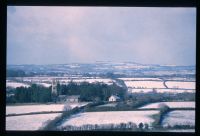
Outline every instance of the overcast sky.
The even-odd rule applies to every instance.
[[[88,63],[98,61],[113,61],[117,62],[130,61],[146,64],[158,64],[191,65],[195,65],[196,57],[196,8],[154,8],[120,7],[36,7],[10,6],[6,9],[8,10],[7,23],[7,64],[59,64],[75,62]]]

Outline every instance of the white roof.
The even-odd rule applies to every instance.
[[[115,95],[111,95],[110,98],[113,97],[116,99],[120,99],[121,98]]]

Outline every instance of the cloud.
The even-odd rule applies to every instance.
[[[125,61],[135,61],[141,63],[176,64],[179,65],[195,65],[196,25],[196,8],[150,8],[128,7],[46,7],[40,7],[36,6],[32,7],[28,6],[8,6],[8,31],[7,35],[8,43],[7,47],[9,64],[23,64],[34,63],[43,64],[77,62],[92,62],[98,60]]]

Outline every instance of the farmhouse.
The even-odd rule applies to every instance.
[[[109,98],[109,102],[115,102],[120,100],[120,98],[119,97],[115,95],[111,95]]]

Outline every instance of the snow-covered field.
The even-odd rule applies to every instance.
[[[125,83],[127,87],[138,88],[165,88],[165,86],[164,86],[162,81],[125,81]]]
[[[186,111],[176,110],[177,111],[172,111],[167,114],[162,123],[163,126],[165,127],[169,125],[171,126],[178,125],[188,125],[195,126],[195,110],[190,110]]]
[[[110,103],[106,104],[97,106],[98,107],[114,107],[118,104],[116,103]]]
[[[55,79],[62,84],[66,84],[70,82],[70,81],[78,83],[85,82],[93,83],[98,82],[102,82],[106,84],[113,84],[114,81],[111,79],[106,78],[92,77],[22,77],[24,78],[20,77],[19,79],[19,77],[15,79],[19,81],[20,82],[28,82],[33,83],[40,84],[46,87],[48,87],[52,85],[48,83],[51,83],[53,79],[54,81]]]
[[[166,84],[168,87],[169,88],[180,88],[191,89],[195,89],[195,82],[183,82],[171,81],[167,81]]]
[[[168,132],[195,132],[195,129],[176,129],[170,130],[170,129],[166,131]]]
[[[6,82],[6,87],[16,88],[19,87],[29,87],[30,85],[24,83],[12,82]]]
[[[15,106],[6,106],[6,114],[12,114],[16,113],[14,114],[26,113],[35,112],[50,111],[62,111],[64,107],[64,104],[52,104],[46,105],[48,104],[43,104],[41,105],[31,105]]]
[[[161,104],[165,104],[171,108],[195,108],[195,102],[191,102],[193,101],[189,102],[160,102],[148,104],[139,108],[140,109],[155,108],[159,108],[160,103]],[[184,112],[183,110],[182,112]]]
[[[6,106],[6,114],[12,114],[16,113],[14,114],[26,113],[35,112],[50,111],[63,111],[66,104],[41,104],[43,105],[31,105],[15,106]],[[81,102],[79,103],[68,103],[67,105],[71,107],[69,108],[73,108],[83,106],[89,103],[85,102]]]
[[[141,89],[129,88],[128,91],[130,93],[148,93],[154,91],[151,89]]]
[[[195,93],[195,90],[187,90],[183,89],[185,90],[181,89],[156,89],[156,92],[159,93],[171,93],[175,94],[180,93],[186,93],[184,92],[191,93]],[[130,93],[148,93],[153,91],[153,89],[141,89],[133,88],[129,88],[128,91]]]
[[[74,126],[81,126],[85,124],[93,124],[91,125],[100,124],[111,124],[111,123],[115,124],[132,122],[137,124],[137,125],[142,122],[143,123],[147,123],[150,125],[154,120],[151,116],[160,112],[158,111],[114,111],[110,112],[110,111],[108,112],[89,112],[81,113],[74,115],[69,119],[68,119],[61,124],[61,126],[73,125]]]
[[[112,84],[113,82],[113,80],[109,79],[75,79],[71,81],[79,83],[80,82],[86,82],[93,83],[98,82],[102,82],[106,84]]]
[[[81,107],[86,105],[90,103],[91,102],[80,102],[78,103],[68,103],[64,105],[66,106],[70,106],[70,109],[77,107]]]
[[[46,87],[50,87],[52,85],[48,83],[36,83],[39,85]]]
[[[136,65],[129,65],[123,64],[125,65],[114,66],[114,68],[119,69],[139,69],[146,68],[150,68],[150,66],[144,66],[140,65],[142,66]]]
[[[157,93],[175,93],[173,94],[182,93],[187,93],[185,92],[190,93],[194,93],[197,91],[193,90],[191,90],[187,89],[189,90],[185,89],[156,89]]]
[[[10,117],[6,117],[6,130],[37,130],[45,124],[48,120],[52,120],[56,117],[61,115],[61,113],[57,113],[53,114],[43,114],[31,115],[15,116]]]
[[[117,78],[125,81],[135,81],[142,80],[140,81],[145,80],[146,81],[147,80],[151,81],[151,80],[155,81],[153,80],[160,81],[162,80],[158,78]]]

